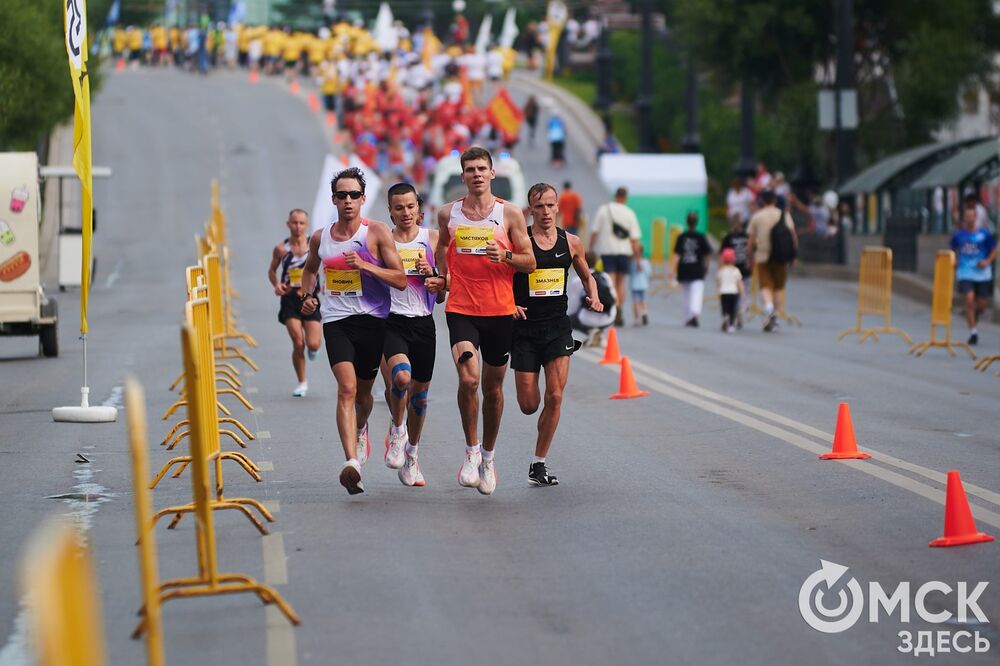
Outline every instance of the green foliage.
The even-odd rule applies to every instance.
[[[4,17],[0,24],[0,150],[33,150],[40,139],[54,126],[71,115],[73,108],[73,93],[64,41],[63,8],[60,3],[39,3],[34,0],[5,0]]]
[[[683,117],[684,72],[677,54],[662,40],[655,40],[652,51],[652,125],[660,151],[678,150],[677,136],[670,130],[678,117]],[[634,103],[640,92],[641,50],[641,34],[637,31],[619,30],[612,33],[610,41],[612,52],[612,97],[619,102]],[[616,135],[623,130],[617,123],[614,127]]]

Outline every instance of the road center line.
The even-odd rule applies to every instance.
[[[712,391],[666,373],[654,367],[630,358],[630,362],[634,369],[680,388],[752,414],[756,415],[832,444],[834,435],[770,411]],[[881,462],[924,477],[941,484],[946,485],[946,474],[915,464],[876,450],[864,443],[863,450],[873,455]],[[1000,507],[1000,493],[966,482],[962,482],[967,494],[974,495]]]
[[[713,402],[697,397],[647,376],[643,375],[644,385],[662,394],[731,420],[786,442],[815,455],[827,452],[829,447],[820,445],[797,434],[733,410],[725,406],[720,402]],[[864,461],[836,461],[841,463],[938,503],[943,506],[945,502],[945,492],[895,472]],[[971,505],[976,519],[1000,529],[1000,514],[976,505]],[[581,356],[595,363],[599,360],[595,355],[587,353]],[[617,366],[605,366],[610,372],[618,372]],[[713,394],[715,400],[729,399],[717,394]]]

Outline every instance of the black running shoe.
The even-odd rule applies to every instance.
[[[974,333],[970,335],[967,345],[974,346],[978,344],[978,333]]]
[[[553,486],[559,483],[556,477],[549,474],[546,469],[545,463],[540,462],[530,464],[528,476],[529,485],[534,486]]]

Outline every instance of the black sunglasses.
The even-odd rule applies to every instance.
[[[338,191],[334,193],[335,197],[340,200],[344,200],[348,198],[348,195],[351,199],[356,200],[363,196],[363,192],[355,190],[356,191]]]

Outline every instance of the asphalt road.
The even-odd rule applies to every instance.
[[[836,343],[836,332],[853,324],[856,290],[848,283],[794,280],[789,309],[806,324],[765,336],[756,323],[735,336],[720,334],[714,305],[707,306],[702,330],[683,329],[678,296],[654,294],[650,327],[621,329],[621,343],[649,397],[613,402],[618,370],[597,365],[595,351],[576,356],[550,464],[562,483],[556,488],[528,488],[526,481],[536,421],[517,412],[511,377],[498,450],[499,489],[488,499],[455,483],[463,445],[441,317],[438,364],[421,455],[426,488],[404,488],[377,455],[388,412],[378,399],[372,421],[375,454],[365,470],[367,493],[350,499],[335,480],[341,459],[333,412],[335,385],[322,361],[310,365],[310,396],[293,400],[288,342],[263,273],[288,208],[310,206],[327,142],[326,131],[303,101],[271,81],[252,86],[240,75],[221,74],[202,79],[169,70],[111,74],[94,104],[94,160],[115,170],[95,195],[103,216],[96,249],[102,271],[91,298],[90,383],[94,402],[116,402],[126,372],[144,382],[149,406],[152,467],[169,457],[155,444],[170,426],[158,418],[174,399],[166,388],[178,371],[184,267],[194,261],[193,237],[209,214],[209,180],[218,176],[229,221],[241,324],[257,338],[260,373],[244,373],[253,413],[222,398],[259,437],[247,452],[267,469],[262,484],[229,470],[226,493],[266,499],[278,512],[271,536],[262,539],[240,515],[217,515],[220,566],[273,583],[304,619],[294,631],[252,597],[170,601],[164,614],[168,663],[259,664],[421,663],[566,664],[884,663],[913,660],[897,651],[899,631],[977,630],[994,645],[989,654],[942,654],[941,662],[997,663],[1000,608],[998,544],[931,550],[926,543],[942,533],[944,471],[960,468],[981,531],[1000,533],[1000,452],[996,432],[1000,379],[937,351],[912,359],[899,340]],[[62,352],[58,359],[36,359],[34,340],[0,339],[0,477],[5,515],[0,533],[0,666],[20,665],[17,565],[26,537],[47,514],[68,513],[88,529],[102,588],[100,601],[111,664],[142,664],[143,644],[128,640],[139,598],[125,423],[86,426],[51,423],[49,409],[77,401],[82,351],[74,341],[76,294],[60,295]],[[798,592],[823,559],[845,565],[866,591],[871,581],[891,590],[903,580],[914,590],[927,581],[991,583],[978,601],[989,622],[967,626],[899,622],[898,614],[872,625],[865,616],[844,634],[823,634],[809,627],[799,613]],[[877,452],[870,462],[819,462],[816,453],[829,448],[838,402],[850,402],[861,448]],[[177,531],[157,530],[161,578],[195,572],[193,524],[187,519]],[[530,181],[574,179],[592,209],[606,196],[582,160],[553,175],[541,153],[518,152]],[[893,320],[919,340],[926,332],[929,307],[897,298]],[[188,501],[188,477],[166,481],[153,493],[156,507]],[[82,490],[108,495],[101,503],[46,498]],[[1000,330],[990,325],[981,333],[981,350],[1000,348]],[[955,609],[955,594],[928,596],[929,610]],[[73,463],[79,451],[94,462]]]

